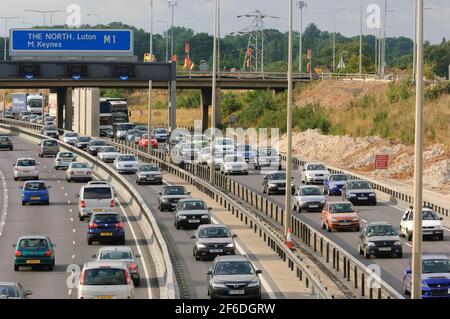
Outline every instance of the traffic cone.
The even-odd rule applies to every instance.
[[[288,248],[291,249],[292,249],[294,245],[292,239],[292,229],[290,228],[288,228],[287,239],[286,237],[286,242],[285,242]]]

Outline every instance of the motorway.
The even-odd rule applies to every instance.
[[[331,240],[343,248],[364,264],[368,266],[375,263],[380,266],[381,271],[380,276],[395,289],[403,294],[402,280],[405,270],[411,257],[411,243],[402,238],[403,246],[403,258],[399,259],[395,258],[379,257],[375,258],[373,257],[369,260],[358,254],[357,246],[359,233],[353,232],[336,232],[328,233],[321,229],[320,221],[321,217],[321,213],[294,213],[294,215],[317,230],[321,230]],[[355,209],[358,210],[362,223],[379,222],[388,222],[397,227],[399,226],[403,211],[397,207],[391,205],[387,203],[379,202],[377,206],[356,206]],[[236,175],[230,176],[230,178],[248,187],[258,194],[270,199],[280,207],[284,207],[284,196],[280,195],[269,195],[261,193],[261,185],[263,177],[260,171],[249,170],[249,176],[240,176]],[[444,241],[438,241],[431,239],[424,240],[423,245],[423,249],[424,253],[435,253],[439,254],[450,255],[449,234],[449,230],[444,228]],[[301,175],[299,171],[293,171],[296,186],[301,185]],[[342,200],[340,196],[327,197],[328,201]]]
[[[24,181],[13,181],[13,164],[18,157],[33,157],[38,159],[38,145],[13,136],[14,151],[0,151],[0,179],[2,173],[5,178],[0,195],[0,204],[2,208],[2,223],[0,227],[0,281],[19,281],[25,289],[30,289],[34,292],[31,298],[50,299],[76,298],[76,290],[67,286],[66,281],[70,274],[66,273],[67,265],[76,264],[82,267],[85,262],[92,260],[92,256],[101,246],[96,244],[89,246],[86,241],[86,231],[87,223],[79,221],[76,195],[79,191],[82,184],[78,183],[67,183],[65,179],[65,171],[54,171],[53,166],[54,158],[45,158],[39,159],[40,179],[52,186],[50,190],[50,206],[21,206],[21,193],[19,187]],[[21,235],[34,235],[48,235],[56,246],[56,268],[51,272],[44,270],[28,269],[22,268],[20,272],[14,272],[13,267],[14,250],[12,246]],[[138,225],[134,221],[125,222],[126,240],[126,245],[130,246],[135,253],[142,252],[142,257],[138,259],[141,275],[141,286],[135,289],[135,298],[159,298],[159,290],[156,283],[154,266],[147,247],[143,242],[141,232]]]

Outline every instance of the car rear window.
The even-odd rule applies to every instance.
[[[119,216],[115,214],[99,214],[93,216],[93,221],[96,223],[105,223],[110,224],[119,223],[120,221]]]
[[[35,166],[36,164],[35,160],[19,160],[17,166]]]
[[[46,188],[45,184],[41,182],[28,182],[25,186],[24,190],[45,190]]]
[[[71,166],[72,168],[77,169],[89,168],[89,164],[87,163],[73,163]]]
[[[105,260],[115,260],[128,259],[132,259],[132,256],[130,252],[124,251],[103,251],[102,253],[101,251],[100,258],[98,259]]]
[[[47,141],[43,141],[43,146],[56,146],[58,145],[57,141],[51,140],[45,140]]]
[[[0,285],[0,297],[15,298],[19,298],[20,296],[19,291],[17,287],[13,285]]]
[[[125,270],[121,269],[107,268],[100,268],[96,269],[89,269],[84,272],[84,285],[127,285]]]
[[[29,238],[31,239],[22,239],[19,244],[19,247],[25,249],[43,249],[48,248],[48,244],[46,240],[44,239],[33,239]]]
[[[1,136],[0,137],[0,141],[3,142],[9,142],[10,141],[9,137]]]
[[[111,199],[112,197],[112,193],[110,188],[108,187],[90,187],[84,189],[84,199]]]

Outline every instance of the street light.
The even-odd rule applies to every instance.
[[[167,62],[169,61],[168,56],[168,28],[169,22],[166,20],[159,20],[156,22],[161,23],[162,23],[166,25],[165,37],[166,42],[165,57],[165,61]]]
[[[336,68],[336,16],[338,12],[346,11],[348,9],[344,8],[336,8],[334,12],[333,27],[333,72],[335,72]]]
[[[60,13],[62,13],[62,11],[58,10],[57,12],[53,12],[49,13],[50,19],[50,26],[53,26],[53,15]]]
[[[99,30],[101,27],[101,14],[97,13],[88,13],[87,16],[89,17],[93,17],[93,16],[98,18],[98,22],[97,27]]]
[[[174,9],[177,5],[177,1],[175,0],[168,0],[168,5],[171,9],[171,59],[173,59],[174,53]]]
[[[303,34],[303,9],[306,8],[307,8],[307,2],[305,1],[298,1],[297,4],[297,6],[300,10],[300,31],[299,50],[299,73],[303,72],[302,71],[302,55],[303,51],[302,47],[303,41],[302,42]]]
[[[49,14],[61,12],[60,10],[23,10],[26,12],[30,12],[34,13],[43,14],[43,25],[45,28],[46,24],[46,15]]]
[[[216,99],[217,89],[217,46],[218,26],[219,0],[214,0],[214,29],[213,52],[213,61],[212,84],[212,102],[211,125],[211,131],[210,154],[211,163],[210,168],[210,183],[214,186],[215,178],[215,140],[216,118],[216,113],[217,103]]]
[[[153,0],[150,0],[149,5],[150,3],[150,55],[153,56]]]

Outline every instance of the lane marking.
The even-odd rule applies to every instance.
[[[68,295],[71,296],[72,294],[72,289],[69,289],[68,291]]]
[[[76,241],[74,239],[73,244],[74,245],[76,245]]]
[[[405,245],[411,248],[412,248],[412,245],[406,242],[405,241]]]
[[[7,212],[8,204],[8,191],[5,177],[2,171],[0,171],[0,177],[2,181],[3,195],[3,201],[2,214],[0,232],[0,236],[2,235],[4,227],[6,223]]]
[[[76,231],[76,229],[71,230],[73,231],[74,234]]]
[[[368,223],[367,220],[363,219],[360,220],[364,223]]]
[[[146,278],[147,287],[148,295],[148,299],[153,299],[152,290],[150,282],[150,279],[148,271],[146,262],[143,254],[139,244],[135,233],[132,225],[129,220],[128,216],[120,202],[116,196],[115,200],[116,200],[124,215],[128,223],[134,240],[139,254],[140,255],[142,256],[141,260],[143,265],[144,271]]]

